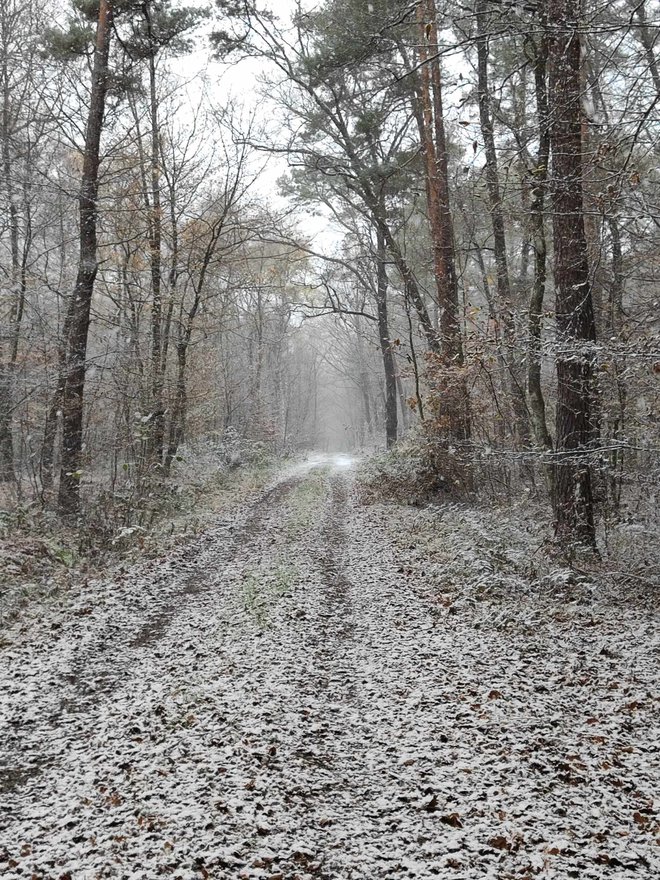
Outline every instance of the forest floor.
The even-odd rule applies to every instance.
[[[290,470],[231,515],[222,513],[207,531],[163,557],[31,602],[0,633],[0,876],[86,880],[94,878],[257,878],[349,880],[383,878],[649,878],[660,876],[660,801],[657,599],[641,590],[632,595],[558,568],[540,576],[533,559],[538,550],[522,524],[507,523],[495,512],[452,504],[426,509],[359,502],[350,459],[320,458]]]
[[[15,497],[0,497],[0,629],[35,598],[53,596],[84,580],[122,571],[125,567],[145,558],[160,558],[165,553],[185,544],[210,527],[218,518],[231,516],[232,512],[253,502],[282,467],[281,460],[274,457],[251,461],[234,469],[228,468],[217,455],[202,447],[190,450],[183,464],[177,464],[169,488],[169,495],[158,497],[158,489],[154,493],[155,500],[143,499],[141,508],[130,511],[108,509],[100,502],[92,503],[91,521],[83,528],[65,526],[48,505],[29,503],[24,507],[17,505]],[[126,528],[126,518],[133,524]]]

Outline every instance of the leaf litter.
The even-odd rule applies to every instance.
[[[321,459],[284,476],[258,500],[164,559],[32,604],[4,633],[0,664],[0,873],[7,878],[280,878],[284,880],[383,878],[651,878],[659,875],[658,656],[656,605],[586,580],[576,583],[561,569],[534,578],[527,567],[534,543],[523,527],[494,514],[455,505],[420,510],[391,505],[360,506],[355,500],[351,467]]]

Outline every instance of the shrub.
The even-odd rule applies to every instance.
[[[469,449],[465,444],[460,448],[439,437],[435,431],[433,423],[422,423],[403,440],[387,453],[374,457],[361,467],[358,482],[359,497],[366,503],[390,499],[403,503],[420,504],[445,498],[455,500],[463,498],[470,493],[471,475]]]

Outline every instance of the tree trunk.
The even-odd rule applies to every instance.
[[[66,362],[65,341],[68,337],[71,317],[68,307],[65,311],[63,326],[59,334],[57,346],[57,378],[45,419],[39,466],[39,471],[42,493],[42,500],[46,500],[45,496],[53,490],[56,445],[59,421],[63,403],[63,395],[66,376]],[[60,226],[59,269],[60,277],[64,276],[65,268],[69,262],[69,256],[66,239],[63,228],[64,220],[64,210],[61,194],[57,206]]]
[[[608,488],[611,502],[616,510],[621,504],[624,458],[625,454],[622,442],[626,435],[626,413],[628,398],[628,388],[626,380],[626,360],[615,357],[612,364],[615,396],[615,413],[609,418],[614,448],[610,454],[610,462]],[[612,254],[611,258],[609,296],[606,325],[606,333],[609,338],[621,338],[623,323],[623,301],[625,282],[621,236],[618,218],[613,208],[613,213],[606,219],[610,230]]]
[[[396,382],[402,433],[404,436],[407,431],[409,424],[410,412],[401,376],[399,370],[396,373]]]
[[[483,0],[476,0],[478,77],[478,95],[480,126],[485,149],[485,174],[489,200],[489,210],[493,233],[493,247],[496,270],[497,288],[497,311],[502,324],[508,387],[514,419],[514,427],[517,443],[522,446],[529,444],[529,421],[525,397],[524,376],[518,364],[515,326],[511,299],[512,295],[507,254],[504,218],[490,101],[488,66],[489,45],[487,3]]]
[[[6,307],[3,301],[0,316],[2,327],[0,342],[0,482],[9,482],[15,479],[12,424],[13,418],[13,385],[23,298],[20,279],[19,236],[18,208],[15,201],[13,179],[14,173],[10,142],[12,132],[9,57],[10,52],[7,13],[3,3],[0,12],[2,67],[2,113],[0,117],[2,129],[2,162],[4,185],[8,207],[8,222],[10,243],[11,269],[9,280],[9,301]]]
[[[583,170],[582,155],[579,5],[570,0],[549,0],[548,13],[550,75],[549,81],[554,204],[553,208],[554,260],[557,336],[557,363],[556,468],[554,502],[557,536],[593,545],[595,541],[591,458],[597,438],[593,417],[594,375],[592,350],[596,334],[590,282],[583,204]]]
[[[491,390],[497,413],[495,432],[498,441],[503,448],[506,441],[506,430],[507,422],[511,418],[510,403],[504,383],[508,374],[508,369],[499,334],[499,325],[497,313],[482,249],[478,242],[474,238],[472,229],[471,234],[471,247],[482,278],[482,285],[486,302],[488,306],[489,320],[493,327],[495,355],[497,362],[497,371],[498,375],[495,379],[488,373]],[[502,406],[500,406],[499,397],[500,393],[502,398]]]
[[[648,23],[645,0],[631,0],[639,25],[640,38],[643,46],[654,86],[658,95],[660,95],[660,73],[654,49],[654,39]]]
[[[88,337],[92,296],[98,268],[97,236],[100,145],[108,81],[108,63],[112,26],[112,0],[100,0],[92,76],[90,103],[85,138],[81,188],[79,198],[80,232],[80,252],[77,276],[68,311],[70,317],[64,342],[66,371],[63,393],[63,416],[62,459],[58,500],[58,508],[61,515],[77,515],[80,510],[80,486],[83,432],[83,405]]]
[[[460,370],[464,361],[452,220],[449,192],[448,152],[445,128],[435,0],[419,0],[416,9],[418,37],[417,56],[420,75],[414,76],[415,92],[413,109],[419,132],[424,167],[433,258],[439,313],[439,346],[435,346],[431,351],[440,351],[440,358],[436,358],[432,381],[440,419],[437,424],[441,439],[453,441],[466,441],[470,435],[468,395],[467,386]]]
[[[546,411],[541,379],[543,307],[547,277],[547,249],[544,217],[550,147],[550,134],[548,112],[547,74],[548,45],[546,36],[541,34],[538,45],[533,43],[536,103],[539,129],[539,146],[535,164],[531,191],[530,214],[531,237],[534,256],[534,280],[530,299],[528,316],[529,344],[527,363],[527,382],[532,429],[537,446],[547,451],[552,450],[552,440],[547,426]]]
[[[386,424],[386,445],[388,449],[396,444],[398,433],[396,370],[389,331],[387,299],[388,281],[386,266],[386,247],[385,238],[381,230],[377,228],[377,311],[379,338],[383,362],[385,382]]]
[[[371,385],[365,355],[361,316],[355,315],[354,322],[357,363],[357,382],[362,400],[364,418],[364,422],[369,439],[373,438],[374,431],[371,394]]]
[[[63,371],[58,368],[58,382],[53,394],[46,416],[41,449],[39,469],[42,492],[45,497],[53,487],[54,478],[53,469],[54,465],[59,413],[61,412],[63,391]]]
[[[442,81],[440,68],[435,0],[422,0],[417,7],[417,18],[419,38],[418,54],[420,71],[416,117],[424,161],[429,218],[433,252],[434,270],[440,314],[440,335],[443,358],[450,364],[457,365],[464,363],[459,315],[458,288],[456,275],[452,220],[449,198],[449,175],[442,95]]]
[[[406,298],[414,307],[418,317],[419,323],[429,351],[440,353],[440,342],[438,333],[432,321],[415,276],[388,224],[381,212],[378,210],[373,213],[379,231],[382,235],[404,284]]]
[[[175,398],[170,419],[168,443],[164,463],[164,473],[169,476],[171,469],[172,463],[185,436],[185,427],[187,412],[187,387],[186,378],[189,337],[186,333],[176,346],[177,360],[177,374]]]
[[[148,60],[149,70],[150,150],[151,205],[149,227],[150,268],[152,293],[151,320],[152,337],[151,342],[152,406],[152,446],[151,453],[154,463],[162,465],[165,427],[165,417],[163,400],[164,386],[164,373],[162,327],[162,289],[161,276],[162,254],[162,220],[160,178],[160,149],[158,115],[158,100],[156,86],[156,48],[148,2],[144,6],[148,38],[151,49]]]

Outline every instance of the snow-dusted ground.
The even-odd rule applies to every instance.
[[[109,583],[90,583],[65,596],[36,602],[0,638],[0,876],[10,878],[300,878],[558,878],[649,878],[659,876],[658,647],[655,610],[639,600],[619,603],[586,583],[537,582],[516,572],[493,519],[458,507],[427,511],[381,506],[361,507],[353,500],[351,459],[322,457],[285,474],[261,499],[163,560],[130,570]]]

